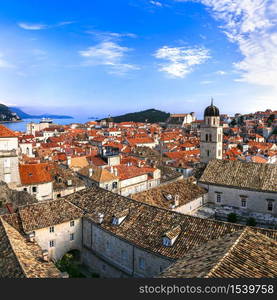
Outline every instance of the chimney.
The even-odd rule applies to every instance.
[[[67,158],[67,164],[69,168],[71,164],[71,157],[69,155]]]
[[[111,173],[114,174],[114,169],[112,165],[111,168]]]
[[[42,253],[42,257],[43,261],[48,262],[49,260],[48,250],[43,250]]]
[[[61,274],[61,278],[69,278],[69,274],[66,272],[62,272]]]
[[[114,168],[114,175],[117,176],[118,176],[118,169],[116,168]]]
[[[179,206],[179,196],[177,193],[174,198],[174,203],[175,207]]]
[[[104,218],[104,214],[102,213],[98,213],[98,223],[101,224],[102,223]]]
[[[28,241],[34,243],[35,241],[35,234],[36,233],[32,232],[28,234]]]
[[[93,173],[93,169],[91,168],[89,168],[89,177],[91,177]]]

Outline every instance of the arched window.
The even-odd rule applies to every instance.
[[[212,134],[209,134],[209,140],[211,143],[212,139]]]
[[[209,157],[210,152],[211,151],[207,150],[207,156]]]
[[[208,141],[208,134],[206,134],[206,141]]]

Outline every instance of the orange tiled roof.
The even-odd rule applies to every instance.
[[[41,163],[39,164],[23,164],[19,165],[19,170],[21,182],[24,185],[29,185],[34,184],[51,182],[52,178],[48,169],[49,165],[46,163]]]
[[[121,164],[113,167],[116,168],[118,172],[118,176],[120,180],[123,180],[150,173],[154,172],[156,170],[155,168],[145,167],[128,166],[124,165]],[[110,170],[110,167],[106,169]]]
[[[154,140],[150,138],[146,137],[144,138],[132,138],[128,139],[128,143],[131,145],[141,144],[154,143]]]
[[[0,137],[17,137],[17,134],[13,131],[1,124],[0,125]]]

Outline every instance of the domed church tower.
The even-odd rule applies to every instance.
[[[223,129],[220,125],[220,118],[219,109],[213,105],[213,99],[211,99],[211,105],[206,108],[204,114],[204,124],[201,128],[200,143],[200,162],[204,163],[208,163],[212,159],[222,159],[222,147],[223,133]]]

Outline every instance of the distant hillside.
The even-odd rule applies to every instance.
[[[20,118],[15,112],[13,113],[6,105],[2,104],[0,104],[0,120],[1,122],[10,121],[15,121],[20,120]]]
[[[65,115],[59,115],[47,114],[37,115],[33,115],[23,112],[20,108],[16,107],[10,107],[10,110],[16,113],[20,118],[25,119],[43,118],[60,119],[72,119],[73,117]]]
[[[123,115],[112,117],[113,121],[113,122],[117,123],[124,122],[131,122],[129,121],[138,122],[146,122],[152,123],[165,122],[169,116],[171,114],[159,110],[153,109],[149,109],[143,111],[125,114]]]

